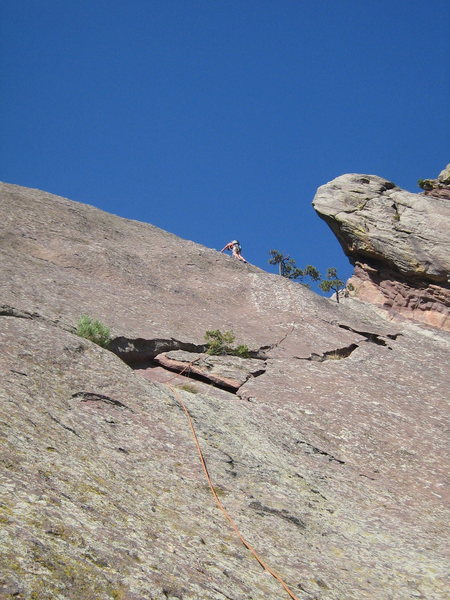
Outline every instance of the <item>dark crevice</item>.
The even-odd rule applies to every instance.
[[[80,437],[80,435],[72,428],[60,422],[59,420],[49,413],[47,413],[52,420],[65,429],[69,431],[78,437]]]
[[[345,464],[345,461],[341,460],[337,458],[331,454],[318,448],[307,442],[303,440],[296,440],[295,443],[305,448],[304,449],[305,453],[310,454],[316,454],[321,456],[325,456],[331,462],[336,462],[340,464]]]
[[[220,381],[220,376],[209,376],[207,372],[201,373],[191,368],[193,363],[197,361],[199,357],[191,363],[181,364],[161,364],[157,359],[158,355],[172,351],[180,350],[197,354],[206,354],[207,344],[196,344],[180,341],[173,338],[165,339],[151,339],[118,337],[111,341],[108,348],[134,370],[143,370],[159,367],[171,372],[181,374],[187,378],[201,382],[234,394],[251,378],[260,376],[266,371],[265,367],[251,373],[247,377],[246,381],[238,385],[234,385],[226,381]],[[264,360],[257,352],[250,352],[248,357]]]
[[[387,347],[390,349],[392,349],[386,341],[381,335],[370,332],[363,331],[357,330],[347,325],[336,323],[339,328],[352,332],[365,337],[368,342]],[[386,334],[385,338],[386,337],[390,339],[395,340],[399,336],[403,334],[398,333],[396,334]]]
[[[396,340],[397,338],[398,337],[404,335],[400,333],[396,333],[398,334],[387,334],[386,337],[390,338],[388,339]]]
[[[180,341],[173,338],[167,339],[153,339],[117,337],[109,343],[108,348],[132,368],[145,368],[153,365],[153,359],[159,354],[175,350],[182,350],[195,353],[204,353],[208,347],[204,344],[196,344]]]
[[[145,368],[160,367],[170,372],[181,374],[187,378],[205,383],[214,387],[231,393],[236,394],[242,386],[246,384],[252,378],[257,377],[265,373],[265,368],[252,373],[250,373],[244,382],[238,385],[232,385],[225,382],[222,382],[215,378],[214,379],[207,375],[196,372],[189,368],[189,363],[184,367],[177,365],[169,366],[171,365],[162,365],[155,361],[151,361]]]
[[[285,509],[280,510],[269,507],[263,505],[258,501],[254,501],[249,504],[249,507],[255,510],[258,514],[263,516],[268,514],[277,516],[282,518],[294,524],[301,529],[305,529],[305,525],[303,521],[297,517],[292,515]]]
[[[351,355],[353,351],[359,347],[358,344],[352,344],[342,348],[338,348],[334,350],[324,352],[323,354],[312,353],[309,357],[299,357],[295,356],[294,358],[299,360],[303,360],[317,362],[323,362],[329,360],[338,360],[346,358]]]
[[[42,318],[38,313],[31,313],[26,311],[22,311],[8,305],[2,305],[0,308],[0,316],[14,317],[16,318],[31,319]]]
[[[99,401],[108,404],[131,410],[131,409],[121,402],[104,395],[88,392],[76,392],[78,393],[72,394],[72,398],[80,398],[82,402],[91,401]]]

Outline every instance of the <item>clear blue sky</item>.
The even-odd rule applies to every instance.
[[[0,5],[0,73],[1,181],[42,189],[125,217],[145,221],[217,250],[234,237],[242,241],[244,257],[269,271],[268,252],[272,247],[291,254],[300,266],[312,263],[322,270],[334,265],[345,278],[353,271],[330,230],[317,216],[310,205],[317,187],[346,172],[378,174],[409,190],[419,192],[416,179],[434,177],[449,162],[450,130],[449,52],[450,0],[127,0],[1,0]]]

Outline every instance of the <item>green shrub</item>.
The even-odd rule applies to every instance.
[[[248,358],[250,357],[250,353],[249,349],[247,345],[239,345],[233,350],[232,354],[239,356],[243,358]]]
[[[220,330],[208,330],[205,334],[204,338],[208,346],[207,353],[213,355],[220,355],[229,354],[231,348],[230,344],[234,343],[235,335],[230,331],[221,332]]]
[[[110,329],[99,321],[93,319],[87,315],[82,315],[79,320],[76,332],[78,336],[85,338],[97,344],[102,347],[107,347],[111,340]]]
[[[206,332],[204,337],[208,347],[207,353],[211,355],[232,355],[239,356],[243,358],[248,358],[250,354],[249,348],[245,345],[238,345],[237,347],[233,347],[232,345],[235,339],[235,334],[231,331],[222,332],[219,330],[210,330]]]

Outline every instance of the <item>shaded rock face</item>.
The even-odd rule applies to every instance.
[[[212,500],[179,397],[188,407],[217,493],[247,540],[283,579],[298,600],[446,599],[447,450],[445,397],[449,384],[447,361],[450,342],[448,333],[407,321],[394,324],[368,304],[352,298],[338,305],[292,282],[147,225],[130,221],[39,191],[3,184],[0,189],[1,210],[0,389],[0,599],[141,600],[260,600],[289,598],[284,587],[252,558]],[[237,342],[248,345],[254,359],[205,355],[204,332],[213,329],[234,331]],[[106,350],[74,334],[80,314],[87,314],[112,327],[113,340]]]
[[[439,194],[412,194],[377,176],[349,174],[342,176],[319,188],[313,201],[314,208],[329,225],[339,240],[346,254],[355,266],[355,272],[350,281],[353,287],[353,293],[358,298],[388,309],[392,315],[404,316],[446,330],[450,329],[449,307],[450,303],[450,205],[447,198]]]

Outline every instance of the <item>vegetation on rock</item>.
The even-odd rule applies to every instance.
[[[297,267],[295,259],[292,258],[288,255],[284,256],[280,251],[273,249],[269,251],[271,256],[269,260],[269,264],[278,265],[280,275],[290,279],[302,279],[305,277],[309,277],[314,281],[320,280],[320,274],[316,268],[311,265],[307,265],[304,269]]]
[[[308,265],[303,269],[296,266],[296,261],[288,255],[284,256],[280,251],[271,249],[270,252],[271,257],[268,263],[278,265],[279,269],[279,274],[284,277],[291,279],[303,279],[303,277],[309,277],[314,281],[320,281],[319,286],[321,290],[325,292],[334,291],[336,294],[336,300],[339,304],[339,290],[344,286],[344,282],[338,278],[337,272],[336,268],[327,268],[327,278],[322,280],[322,278],[319,271],[312,265]],[[311,287],[307,284],[301,283],[307,287]]]
[[[206,332],[204,337],[208,347],[207,353],[211,355],[231,355],[238,356],[242,358],[248,358],[250,354],[249,348],[245,345],[239,345],[235,347],[232,346],[235,340],[235,334],[231,331],[222,332],[219,330],[210,330]]]
[[[110,329],[98,320],[94,320],[89,316],[84,314],[80,317],[76,332],[78,336],[85,338],[93,342],[102,347],[107,347],[111,340]]]
[[[322,280],[318,286],[325,292],[334,291],[336,294],[336,300],[339,304],[339,290],[344,286],[344,282],[338,278],[337,272],[336,268],[327,268],[327,279]]]

